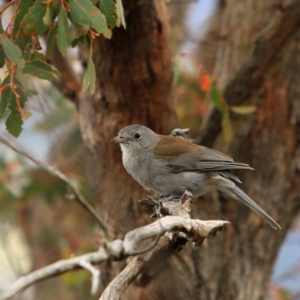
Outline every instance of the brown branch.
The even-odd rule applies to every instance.
[[[97,212],[88,202],[81,193],[65,175],[59,171],[56,167],[50,166],[44,162],[41,161],[30,154],[19,146],[14,145],[13,143],[5,138],[0,136],[0,142],[4,144],[16,152],[26,157],[51,174],[57,177],[66,183],[70,188],[74,192],[76,201],[95,219],[107,237],[109,237],[108,228],[101,216]]]
[[[235,76],[227,85],[224,90],[224,97],[229,105],[240,105],[253,97],[262,86],[264,82],[267,73],[284,50],[286,46],[299,30],[300,26],[300,0],[295,0],[285,7],[278,7],[278,16],[273,18],[260,36],[255,40],[252,51],[248,56]],[[209,120],[209,124],[206,129],[202,138],[202,144],[212,148],[213,142],[221,130],[221,115],[215,108]]]
[[[4,6],[0,11],[0,17],[1,17],[4,11],[10,6],[16,2],[16,0],[13,0],[11,1]]]
[[[64,57],[59,50],[55,43],[51,52],[51,57],[48,59],[51,64],[56,67],[59,72],[61,73],[61,77],[58,79],[53,81],[53,85],[67,98],[73,102],[77,105],[80,94],[81,88],[81,82],[79,78],[76,74],[71,64],[70,60],[66,56]]]
[[[112,242],[108,242],[101,246],[98,252],[89,253],[78,257],[62,260],[21,277],[7,289],[7,291],[0,295],[0,300],[8,299],[15,295],[24,289],[37,282],[46,279],[50,277],[59,275],[68,271],[88,266],[91,264],[98,264],[110,258],[119,260],[138,253],[137,248],[143,240],[163,236],[166,232],[175,231],[183,231],[194,243],[199,244],[205,238],[214,235],[217,231],[221,229],[230,222],[222,221],[205,221],[189,219],[185,219],[180,217],[168,216],[148,225],[142,227],[131,231],[126,234],[123,240],[116,240]],[[161,242],[156,247],[152,244],[156,251],[144,254],[141,264],[140,257],[135,258],[115,279],[107,288],[101,299],[119,299],[117,298],[105,298],[107,294],[115,293],[112,289],[112,285],[118,285],[119,296],[126,288],[138,275],[147,261],[164,245],[169,245],[171,241],[166,242],[166,235],[163,240],[165,242]],[[130,266],[132,266],[132,269],[129,273]]]

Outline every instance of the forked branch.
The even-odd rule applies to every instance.
[[[103,294],[101,299],[119,299],[115,297],[105,296],[117,292],[119,296],[126,288],[138,275],[147,261],[153,256],[162,245],[170,246],[171,240],[165,234],[169,232],[179,231],[184,233],[189,237],[191,241],[198,245],[207,237],[215,235],[217,231],[221,230],[229,222],[223,221],[205,221],[190,219],[185,219],[181,217],[171,216],[167,216],[150,224],[131,231],[126,234],[123,240],[117,240],[110,242],[104,243],[97,252],[89,253],[78,257],[62,260],[23,276],[10,286],[4,294],[0,294],[0,300],[8,299],[20,292],[24,289],[37,282],[73,270],[81,268],[88,265],[96,265],[108,259],[123,260],[129,256],[140,254],[145,252],[143,247],[141,247],[141,242],[148,239],[154,239],[165,235],[159,245],[152,244],[152,248],[145,254],[142,259],[139,257],[134,258],[130,264],[120,273],[108,287]],[[134,269],[129,273],[130,266]],[[118,290],[113,289],[117,284]],[[140,262],[139,269],[136,262]],[[153,248],[157,250],[151,252]]]

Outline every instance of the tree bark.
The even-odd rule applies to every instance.
[[[112,238],[118,237],[138,226],[149,222],[150,211],[145,214],[146,209],[138,206],[137,200],[143,198],[146,194],[142,187],[137,184],[125,170],[121,161],[121,151],[118,146],[110,142],[120,129],[130,124],[139,123],[147,126],[158,132],[167,133],[173,129],[176,120],[171,101],[172,69],[172,59],[169,41],[169,27],[165,4],[161,1],[133,1],[127,0],[122,2],[125,9],[126,29],[114,28],[112,40],[108,40],[101,37],[96,40],[93,59],[96,67],[97,81],[97,89],[93,96],[84,95],[79,104],[79,116],[81,129],[87,157],[87,175],[94,192],[97,209],[107,222]],[[123,265],[119,263],[103,268],[103,280],[106,285],[118,273]]]
[[[255,170],[251,172],[236,172],[243,182],[242,189],[272,216],[282,227],[282,231],[276,232],[265,222],[247,208],[220,194],[199,206],[193,212],[207,218],[220,218],[232,221],[232,226],[222,242],[210,241],[209,246],[199,253],[194,253],[194,263],[199,266],[198,283],[198,299],[267,299],[268,287],[274,262],[280,246],[294,216],[299,210],[299,157],[300,149],[299,136],[300,114],[299,73],[300,69],[299,32],[300,1],[290,1],[277,6],[277,1],[244,1],[232,0],[227,2],[222,20],[221,42],[215,71],[226,100],[229,105],[255,104],[258,111],[252,115],[239,117],[232,115],[234,137],[227,143],[220,133],[220,118],[217,112],[212,113],[209,129],[202,140],[204,145],[218,149],[228,154],[238,161],[249,163]]]
[[[234,136],[229,142],[225,141],[220,133],[220,116],[213,112],[208,131],[203,139],[203,144],[230,154],[235,160],[249,163],[256,170],[236,172],[244,183],[242,188],[282,226],[283,230],[276,232],[246,207],[213,191],[210,195],[194,202],[194,217],[206,219],[227,219],[233,224],[224,235],[205,242],[201,248],[194,249],[188,244],[182,252],[171,256],[167,253],[150,266],[148,270],[124,294],[124,299],[266,299],[270,276],[276,255],[294,214],[299,210],[299,168],[300,84],[297,74],[300,70],[300,37],[297,33],[297,22],[285,26],[293,17],[297,17],[299,1],[290,1],[279,6],[276,1],[232,0],[226,2],[222,17],[222,40],[216,65],[216,77],[220,79],[226,100],[231,105],[250,103],[258,106],[257,112],[248,116],[232,116]],[[136,201],[147,194],[126,172],[121,163],[121,150],[109,142],[123,126],[140,122],[159,133],[167,134],[174,127],[175,121],[171,100],[171,58],[168,23],[163,2],[154,0],[134,1],[124,0],[127,29],[115,29],[111,41],[100,37],[95,45],[94,58],[98,80],[96,93],[92,97],[84,96],[79,103],[79,118],[87,159],[87,175],[94,191],[97,208],[108,224],[113,237],[121,236],[129,230],[149,221],[146,210],[138,206]],[[275,44],[266,43],[271,56],[267,56],[251,70],[252,50],[258,45],[259,37],[271,28],[281,41]],[[120,271],[120,264],[112,263],[104,268],[103,278],[105,285]],[[229,84],[240,78],[243,89],[241,100],[233,100],[241,94]],[[284,32],[276,32],[276,28],[283,28]],[[248,65],[248,73],[242,73]],[[249,74],[247,85],[247,77],[238,77]]]

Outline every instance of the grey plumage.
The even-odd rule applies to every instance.
[[[249,165],[242,163],[236,162],[230,157],[218,151],[194,144],[183,139],[171,136],[163,136],[157,134],[145,126],[137,125],[131,125],[122,129],[117,137],[111,140],[120,143],[122,151],[123,163],[126,169],[141,185],[150,189],[159,194],[166,195],[179,195],[183,194],[185,190],[191,191],[194,196],[199,196],[209,191],[212,186],[235,199],[240,201],[246,205],[258,214],[264,219],[275,229],[280,229],[279,225],[232,181],[240,182],[239,178],[231,173],[231,170],[238,169],[252,169]]]

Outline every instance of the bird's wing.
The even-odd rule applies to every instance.
[[[154,149],[154,154],[159,158],[168,162],[167,167],[175,172],[188,171],[197,171],[201,172],[216,171],[222,171],[234,169],[252,169],[249,165],[242,163],[236,162],[228,156],[218,151],[201,146],[193,144],[187,141],[183,140],[178,141],[178,138],[171,137],[167,139],[165,136],[158,148]]]

